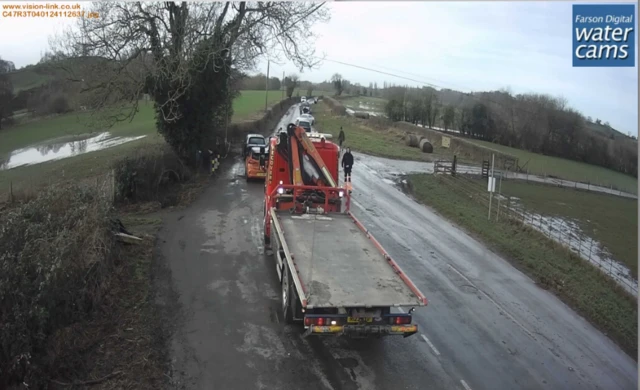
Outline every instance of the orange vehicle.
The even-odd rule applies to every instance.
[[[265,252],[274,257],[274,263],[281,286],[281,308],[285,324],[301,323],[304,328],[304,337],[312,335],[323,336],[377,337],[395,335],[407,337],[417,333],[418,327],[412,321],[412,314],[416,307],[428,305],[426,298],[373,236],[349,210],[350,192],[338,185],[340,148],[329,140],[329,135],[308,133],[301,127],[291,123],[286,130],[270,140],[265,187],[264,226]]]
[[[245,175],[247,181],[254,179],[265,179],[267,174],[267,169],[268,147],[261,146],[261,147],[255,146],[250,149],[246,155],[245,160]]]

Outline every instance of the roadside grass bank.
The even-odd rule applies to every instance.
[[[468,197],[452,189],[449,177],[420,174],[413,174],[408,177],[414,197],[420,202],[427,205],[484,242],[530,276],[539,286],[552,292],[607,335],[632,357],[637,360],[638,312],[637,300],[600,271],[577,255],[551,240],[538,231],[510,220],[497,222],[488,221],[486,208],[475,202],[469,201]]]
[[[508,196],[517,197],[526,209],[548,216],[555,216],[568,220],[575,221],[584,233],[601,243],[613,256],[616,260],[624,264],[636,279],[638,274],[638,242],[637,238],[638,226],[638,200],[631,199],[594,192],[583,191],[515,180],[504,180],[502,184],[502,196]],[[479,186],[486,187],[486,179],[475,179]]]

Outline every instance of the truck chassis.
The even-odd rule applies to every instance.
[[[389,335],[411,336],[417,332],[417,325],[411,323],[414,307],[427,305],[427,300],[377,241],[349,210],[350,195],[342,189],[331,187],[280,185],[269,198],[275,200],[287,192],[295,199],[303,192],[324,193],[323,197],[327,203],[337,191],[346,202],[344,212],[325,213],[329,206],[308,209],[303,213],[278,209],[277,204],[265,205],[265,218],[269,218],[271,227],[269,241],[281,287],[281,297],[283,316],[286,324],[303,323],[306,335],[343,335],[351,337],[379,337]],[[403,307],[408,308],[407,312],[391,312]]]

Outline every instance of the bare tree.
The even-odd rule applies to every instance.
[[[15,69],[12,62],[3,60],[0,57],[0,131],[2,128],[2,123],[3,119],[11,117],[12,113],[12,104],[14,96],[13,91],[13,85],[7,73]]]
[[[455,116],[455,109],[452,105],[447,105],[444,110],[443,116],[442,118],[445,132],[446,132],[450,129],[454,122]]]
[[[285,78],[285,82],[286,92],[288,98],[291,98],[295,89],[295,88],[299,86],[299,76],[296,74],[291,74]]]
[[[333,85],[336,92],[336,96],[340,96],[344,90],[345,86],[344,80],[340,74],[337,73],[332,76],[331,81]]]
[[[202,148],[228,120],[231,113],[230,101],[235,95],[233,88],[242,70],[254,68],[260,57],[269,52],[272,58],[276,47],[300,69],[313,67],[318,63],[309,40],[309,25],[329,19],[322,3],[287,2],[165,3],[124,3],[93,3],[91,10],[100,13],[100,19],[79,19],[78,24],[53,41],[54,51],[64,53],[67,59],[58,62],[68,71],[70,80],[81,83],[83,94],[89,105],[99,110],[110,124],[132,118],[137,111],[137,104],[143,94],[149,94],[155,102],[158,130],[181,157],[191,161],[197,148]]]

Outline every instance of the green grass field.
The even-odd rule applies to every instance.
[[[343,146],[348,146],[353,150],[377,156],[398,159],[421,161],[432,161],[438,158],[451,157],[449,150],[435,145],[433,154],[422,153],[419,149],[407,146],[403,138],[404,132],[393,128],[381,130],[373,129],[366,125],[366,121],[346,116],[336,116],[332,115],[329,108],[325,103],[321,102],[313,107],[313,114],[316,119],[315,128],[320,132],[332,134],[336,142],[341,126],[345,133],[345,142]]]
[[[466,139],[468,142],[493,149],[513,155],[519,159],[519,165],[522,166],[528,161],[527,167],[531,174],[552,176],[568,180],[576,181],[594,184],[607,187],[612,187],[626,192],[638,194],[638,182],[636,178],[606,168],[557,157],[547,156],[480,140]]]
[[[638,200],[585,191],[578,191],[568,188],[555,187],[541,184],[518,181],[502,181],[502,195],[519,197],[526,208],[542,215],[563,217],[563,219],[576,221],[584,233],[598,241],[610,251],[614,258],[627,266],[633,275],[637,278],[638,268],[638,242],[637,238],[638,224]],[[486,187],[486,180],[478,180],[480,186]]]
[[[422,174],[410,175],[416,198],[477,237],[529,275],[541,286],[551,291],[617,342],[629,354],[635,357],[637,353],[638,315],[637,301],[625,292],[611,279],[584,260],[569,252],[540,233],[517,223],[487,221],[487,206],[469,200],[468,196],[457,191],[446,182],[452,178]],[[601,223],[602,217],[596,217]],[[524,201],[531,202],[533,198]]]
[[[84,135],[103,130],[89,126],[92,120],[90,113],[71,113],[54,117],[33,120],[7,129],[0,132],[0,156],[11,151],[52,139],[62,137]],[[140,102],[139,111],[131,122],[127,121],[117,123],[109,130],[112,134],[120,136],[131,136],[151,134],[155,132],[155,122],[153,104],[149,102]],[[253,119],[259,116],[264,107],[265,101],[265,91],[242,91],[241,96],[234,100],[233,108],[234,112],[233,121],[238,122]],[[281,100],[281,93],[271,90],[268,95],[268,104],[273,105]]]
[[[17,93],[23,90],[27,90],[38,87],[44,84],[53,79],[53,75],[35,72],[35,68],[20,70],[10,73],[9,76],[13,86],[14,93]]]

